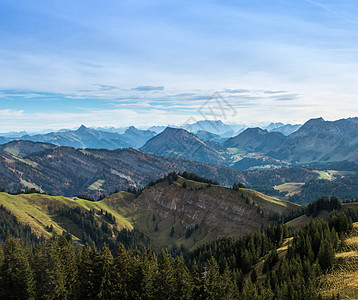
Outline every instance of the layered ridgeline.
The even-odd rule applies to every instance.
[[[197,136],[182,129],[168,128],[163,132],[151,139],[144,145],[143,150],[160,156],[171,157],[177,156],[205,162],[217,163],[240,169],[245,169],[257,167],[265,168],[305,163],[326,162],[358,161],[358,118],[352,118],[333,121],[325,121],[320,118],[309,120],[302,126],[288,135],[272,129],[248,128],[239,134],[228,139],[221,139],[217,136],[204,131],[198,131]]]
[[[163,157],[181,157],[197,161],[234,167],[239,169],[258,168],[269,168],[294,164],[325,162],[358,161],[357,147],[358,143],[358,118],[343,119],[335,121],[327,121],[319,118],[307,121],[304,125],[300,126],[277,124],[271,124],[264,129],[256,128],[247,128],[244,132],[242,127],[229,126],[218,121],[204,121],[178,128],[154,128],[157,132],[149,130],[140,130],[130,126],[124,133],[89,128],[82,126],[76,130],[67,130],[45,134],[16,136],[0,138],[0,144],[13,139],[18,139],[69,146],[77,148],[95,148],[114,149],[131,147],[136,148],[142,147],[143,151]]]
[[[97,198],[104,193],[108,193],[117,189],[123,190],[132,187],[138,188],[145,185],[149,182],[157,179],[172,171],[181,172],[186,171],[193,172],[201,176],[209,177],[225,185],[231,185],[235,182],[243,181],[242,174],[230,168],[187,160],[179,158],[164,158],[148,154],[142,151],[131,149],[108,150],[100,149],[77,149],[70,147],[58,147],[47,144],[21,141],[8,143],[0,148],[0,186],[13,192],[19,189],[28,189],[32,188],[55,195],[75,196],[82,193],[90,194]]]
[[[189,171],[204,177],[209,177],[223,185],[231,186],[235,182],[241,182],[248,186],[271,186],[280,185],[290,182],[306,182],[318,177],[319,173],[303,168],[285,168],[269,170],[241,171],[222,166],[198,162],[181,158],[163,158],[133,149],[106,150],[102,149],[77,149],[69,147],[58,147],[54,145],[45,143],[36,143],[28,141],[16,141],[0,146],[0,186],[9,191],[15,192],[19,189],[29,189],[34,188],[41,191],[55,195],[74,196],[81,194],[89,194],[97,198],[103,193],[107,194],[117,189],[126,189],[130,187],[138,188],[173,171],[180,172]]]
[[[357,147],[358,143],[358,118],[343,119],[335,121],[326,121],[321,118],[309,120],[296,131],[291,134],[286,136],[277,132],[270,132],[256,128],[249,128],[237,136],[230,139],[224,143],[224,148],[234,148],[239,154],[260,153],[290,163],[310,163],[314,162],[351,161],[358,161]]]
[[[46,134],[26,135],[5,138],[0,138],[0,144],[5,143],[13,140],[14,139],[54,144],[60,146],[69,146],[77,148],[95,148],[114,149],[131,147],[136,148],[143,146],[146,141],[155,136],[155,132],[147,130],[140,130],[132,126],[127,129],[123,134],[116,132],[95,129],[87,127],[83,125],[76,130],[65,130],[57,132],[51,132]]]
[[[28,194],[10,195],[6,193],[0,193],[0,200],[5,210],[17,217],[18,221],[25,225],[29,225],[36,235],[48,237],[54,233],[59,235],[66,231],[71,234],[73,240],[82,243],[92,241],[115,242],[121,229],[135,229],[142,233],[148,238],[155,249],[172,246],[192,248],[221,236],[241,236],[246,233],[258,230],[280,220],[280,216],[295,215],[301,206],[269,197],[249,189],[239,188],[232,189],[216,185],[216,183],[190,173],[182,173],[186,178],[179,176],[175,173],[171,174],[135,194],[124,192],[115,193],[99,201],[91,201],[74,198],[59,197],[37,194]],[[146,240],[143,236],[138,239],[145,244]],[[105,234],[100,233],[101,229]]]

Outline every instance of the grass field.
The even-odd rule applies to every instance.
[[[250,198],[258,204],[263,208],[269,210],[275,210],[275,211],[280,213],[284,213],[288,212],[289,209],[298,209],[302,207],[302,206],[294,203],[278,199],[274,197],[268,196],[259,192],[249,189],[242,189],[240,190],[244,192],[244,195]]]
[[[280,192],[285,192],[287,193],[286,196],[291,196],[295,194],[297,194],[301,192],[301,188],[305,183],[292,182],[290,183],[286,183],[276,186],[274,186],[274,189],[279,191]]]
[[[335,179],[334,175],[328,171],[323,171],[315,170],[317,171],[313,171],[315,172],[319,175],[317,179],[333,180]]]
[[[320,288],[321,292],[324,297],[330,297],[339,294],[341,298],[339,299],[358,299],[358,223],[355,223],[353,232],[349,236],[346,241],[346,245],[343,251],[336,254],[336,262],[333,271],[323,276],[320,281]]]
[[[104,189],[101,189],[102,185],[106,182],[103,180],[98,180],[92,184],[88,187],[88,189],[92,190],[96,190],[101,191]]]

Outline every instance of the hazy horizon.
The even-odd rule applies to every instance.
[[[159,127],[167,128],[165,127],[182,128],[192,125],[205,121],[212,122],[221,122],[225,125],[231,126],[234,131],[239,130],[240,131],[247,128],[253,128],[258,127],[262,129],[266,129],[269,126],[274,124],[293,125],[293,126],[297,125],[302,126],[308,121],[312,119],[322,118],[320,117],[309,119],[302,123],[294,123],[286,122],[288,123],[276,122],[265,122],[249,124],[226,122],[221,121],[223,120],[208,119],[204,119],[198,120],[193,123],[166,124],[160,125],[154,124],[147,126],[136,126],[132,124],[129,124],[121,126],[94,126],[88,125],[84,123],[74,127],[65,127],[56,129],[52,128],[47,128],[40,130],[32,130],[34,131],[24,129],[20,130],[16,130],[6,131],[0,132],[0,136],[3,134],[7,135],[24,133],[32,135],[35,134],[44,134],[52,132],[71,131],[75,131],[84,126],[91,129],[109,131],[112,129],[125,131],[127,128],[134,127],[140,130],[149,130],[156,131],[150,128]],[[208,132],[214,133],[221,135],[215,127],[209,127]],[[328,120],[323,118],[324,121],[328,121],[333,122],[341,119]],[[349,117],[342,119],[357,118],[357,117]],[[204,126],[201,130],[205,130]],[[186,129],[190,132],[192,130]],[[200,125],[199,128],[200,131]]]

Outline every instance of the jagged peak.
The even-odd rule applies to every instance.
[[[88,131],[89,129],[89,128],[82,124],[76,131],[78,132],[81,131]]]

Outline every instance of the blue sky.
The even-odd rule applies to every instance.
[[[0,0],[0,131],[73,128],[83,124],[90,126],[140,126],[178,124],[205,118],[219,118],[228,123],[255,125],[275,121],[301,123],[310,118],[321,116],[329,120],[347,117],[358,116],[358,3],[354,1],[289,1],[240,1],[80,1]],[[207,101],[214,95],[221,95],[227,114],[222,109],[213,113],[214,102]]]

